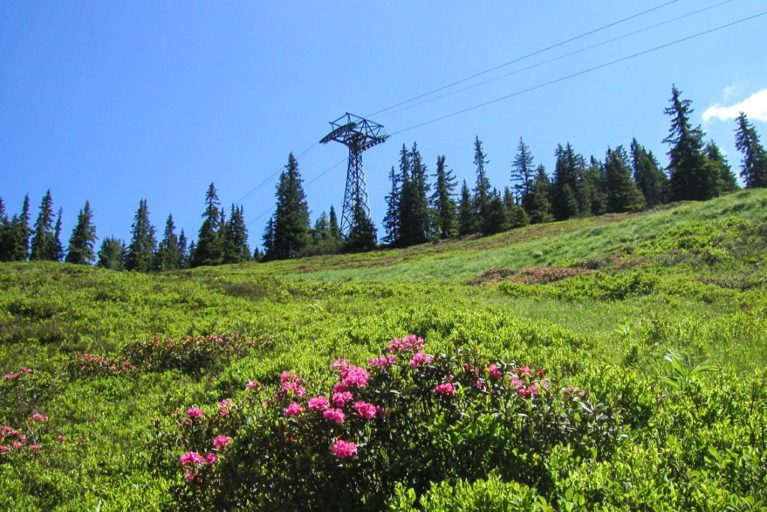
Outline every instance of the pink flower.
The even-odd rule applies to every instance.
[[[528,387],[528,392],[532,395],[537,395],[539,392],[538,388],[534,385],[532,385]]]
[[[378,413],[380,408],[372,404],[367,402],[359,401],[353,404],[355,411],[363,418],[367,420],[372,420]]]
[[[331,368],[335,370],[340,370],[347,367],[348,365],[348,360],[344,359],[338,359],[332,363]]]
[[[257,382],[253,380],[249,380],[246,385],[246,389],[251,390],[253,390],[257,388],[258,387],[258,383]]]
[[[305,392],[305,388],[303,387],[301,379],[293,372],[283,371],[280,377],[282,391],[286,393],[292,393],[299,397],[303,396]]]
[[[201,409],[196,407],[193,407],[186,410],[186,414],[191,418],[198,418],[203,417],[204,413]]]
[[[25,373],[30,375],[34,373],[34,370],[30,368],[26,367],[20,367],[20,370]]]
[[[549,382],[545,380],[542,381],[541,380],[539,384],[545,389],[548,389],[549,387]]]
[[[348,388],[366,388],[369,378],[369,373],[363,368],[356,366],[346,366],[340,370],[343,385]]]
[[[501,378],[503,374],[499,367],[494,364],[492,364],[487,367],[490,377],[497,379]]]
[[[2,377],[6,380],[14,380],[20,377],[22,375],[19,373],[7,373]]]
[[[354,456],[357,454],[357,445],[353,442],[339,439],[334,442],[332,447],[332,451],[335,456],[340,460]]]
[[[386,368],[391,365],[396,363],[397,361],[396,357],[392,355],[380,355],[380,356],[368,359],[369,365],[374,368]]]
[[[215,454],[211,453],[207,453],[205,456],[205,461],[209,464],[214,464],[217,460],[217,458]]]
[[[475,383],[475,388],[481,391],[483,391],[486,389],[486,385],[483,381],[478,379]]]
[[[0,445],[0,453],[4,453],[9,451],[9,449],[8,447],[4,445]]]
[[[353,393],[346,391],[338,392],[333,394],[332,399],[333,404],[338,407],[342,407],[349,401],[353,400]]]
[[[19,442],[20,441],[16,441],[12,443],[13,448],[18,449],[22,448],[23,447],[23,443]]]
[[[424,365],[429,364],[433,361],[433,356],[420,352],[416,352],[412,358],[409,363],[410,368],[416,368]]]
[[[300,416],[303,412],[301,405],[295,402],[291,402],[288,407],[283,410],[285,416],[287,417],[296,416]]]
[[[339,382],[334,384],[332,390],[334,393],[347,391],[348,390],[346,386],[346,385],[341,382]]]
[[[531,368],[529,366],[525,366],[518,369],[518,373],[523,374],[527,376],[530,376],[531,372]]]
[[[433,390],[434,390],[435,394],[440,395],[450,396],[454,395],[456,390],[455,386],[452,383],[448,382],[436,386]]]
[[[512,377],[511,381],[512,385],[519,389],[523,387],[523,383],[522,382],[519,378],[515,377]]]
[[[415,352],[419,351],[423,348],[424,342],[423,338],[414,335],[410,335],[400,339],[393,339],[386,349],[390,352],[402,352],[404,351]]]
[[[217,435],[213,440],[212,444],[215,449],[220,450],[228,445],[232,442],[232,438],[228,436],[222,435]]]
[[[308,409],[318,411],[322,411],[328,408],[330,404],[329,403],[327,397],[323,396],[318,396],[310,398],[308,402]]]
[[[219,408],[218,413],[219,415],[224,417],[228,416],[230,411],[229,408],[230,407],[234,405],[234,402],[230,399],[225,399],[219,402]]]
[[[31,419],[35,421],[42,422],[49,420],[48,416],[43,415],[39,413],[35,413],[31,415]]]
[[[180,465],[183,466],[203,464],[207,461],[197,452],[187,452],[180,456],[179,459]]]
[[[29,447],[31,451],[36,452],[40,450],[41,446],[38,444],[33,444],[29,446]]]
[[[343,423],[345,419],[345,413],[340,409],[333,408],[329,408],[323,411],[323,416],[324,418],[339,424]]]

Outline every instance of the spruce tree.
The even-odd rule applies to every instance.
[[[42,199],[38,216],[34,227],[34,231],[31,242],[30,260],[53,260],[53,239],[54,235],[53,202],[50,190],[48,190]]]
[[[93,224],[93,215],[88,201],[86,201],[84,206],[80,211],[77,218],[77,222],[70,238],[65,261],[69,263],[91,265],[95,257],[94,250],[94,245],[97,239],[95,227]]]
[[[187,238],[183,229],[179,232],[178,241],[178,251],[179,255],[178,268],[189,268],[189,263],[190,257],[188,247],[188,242]]]
[[[346,251],[353,252],[360,252],[375,249],[377,238],[375,226],[363,207],[362,203],[357,203],[352,212],[352,223],[351,228],[344,245]]]
[[[713,182],[711,186],[714,191],[714,196],[733,191],[738,189],[737,179],[730,166],[720,149],[712,139],[706,145],[705,149],[707,173],[706,174]]]
[[[290,153],[285,169],[280,176],[276,194],[277,202],[274,217],[274,232],[273,245],[271,257],[275,259],[285,259],[297,257],[301,255],[309,241],[309,214],[307,201],[302,184],[302,180],[295,157]],[[353,216],[358,212],[353,212],[352,222],[360,221]]]
[[[337,216],[333,206],[331,205],[329,212],[329,226],[331,234],[335,240],[340,242],[342,240],[342,236],[337,218]]]
[[[532,191],[528,208],[528,215],[531,223],[538,223],[547,222],[552,219],[550,198],[551,183],[543,165],[539,165],[536,171],[535,178],[532,187]]]
[[[385,196],[387,208],[383,223],[385,234],[383,238],[383,242],[390,245],[395,243],[399,240],[400,234],[400,211],[401,183],[400,176],[395,171],[392,166],[389,176],[391,187],[390,193]]]
[[[5,205],[1,197],[0,200],[0,261],[9,261],[10,257],[11,241],[12,240],[11,233],[11,226],[6,214]]]
[[[664,112],[672,118],[669,134],[663,141],[671,145],[668,155],[669,159],[670,188],[671,200],[675,201],[684,200],[705,200],[717,195],[716,184],[719,180],[711,174],[715,170],[706,165],[706,157],[704,153],[703,132],[699,126],[693,128],[690,121],[690,116],[693,111],[690,100],[681,99],[681,92],[673,85],[671,103]]]
[[[505,187],[504,191],[503,200],[504,206],[508,220],[508,228],[516,228],[525,226],[529,224],[529,217],[524,209],[515,198],[514,195],[509,187]],[[531,186],[531,192],[532,190],[532,184]]]
[[[475,187],[473,193],[475,215],[480,228],[485,221],[488,205],[491,198],[491,185],[485,167],[489,162],[480,142],[477,135],[474,144],[474,160],[476,175]]]
[[[611,213],[615,213],[641,210],[644,206],[644,198],[632,179],[627,161],[628,157],[623,147],[619,146],[614,150],[608,148],[604,164],[607,196],[607,212]]]
[[[214,183],[211,183],[208,188],[205,199],[206,206],[202,216],[204,220],[199,230],[195,251],[192,255],[192,266],[202,266],[217,265],[222,263],[224,255],[224,242],[223,238],[224,226],[222,222],[222,211],[219,205],[219,201]]]
[[[161,271],[168,271],[180,268],[182,258],[181,249],[179,242],[179,238],[175,232],[175,224],[172,216],[170,213],[166,221],[162,241],[161,239],[156,252],[154,269]]]
[[[59,208],[55,225],[53,237],[51,241],[51,261],[62,261],[64,257],[64,248],[61,240],[63,208]]]
[[[436,177],[435,190],[431,198],[432,206],[435,213],[435,232],[438,237],[444,239],[455,236],[457,229],[456,203],[453,198],[456,182],[453,171],[446,168],[446,157],[440,154],[437,159],[435,178]]]
[[[274,218],[272,215],[269,219],[265,227],[264,231],[262,235],[262,245],[264,250],[263,259],[266,261],[273,259],[275,259],[274,252]]]
[[[756,131],[755,127],[749,121],[744,112],[740,114],[736,120],[737,126],[735,141],[736,147],[743,155],[740,174],[744,181],[746,188],[767,187],[767,152],[760,142],[759,136]]]
[[[534,165],[534,159],[529,147],[524,142],[522,138],[520,137],[516,155],[512,164],[511,179],[514,189],[522,207],[530,214],[530,204],[536,172]]]
[[[124,250],[124,243],[119,239],[112,237],[106,237],[103,240],[98,253],[98,259],[97,266],[102,268],[114,270],[123,270]]]
[[[592,215],[600,215],[605,213],[607,209],[607,189],[604,164],[593,156],[591,156],[589,166],[581,172],[581,181],[587,197],[584,203],[584,210],[586,210]]]
[[[581,213],[581,209],[588,207],[588,212],[583,213],[590,213],[590,198],[585,188],[579,185],[584,164],[582,156],[576,153],[568,142],[565,147],[558,145],[555,155],[557,159],[555,169],[554,178],[551,190],[551,198],[552,212],[557,220],[563,220],[577,216]]]
[[[31,229],[29,225],[30,217],[30,202],[28,194],[25,194],[20,215],[14,215],[9,222],[9,226],[8,255],[10,261],[25,261],[29,257]]]
[[[431,216],[428,205],[427,193],[430,187],[427,181],[427,170],[415,143],[409,153],[410,165],[410,170],[409,174],[402,184],[400,207],[400,236],[397,243],[406,246],[425,242],[431,234]]]
[[[477,231],[476,225],[477,225],[474,207],[474,202],[469,189],[465,180],[463,180],[459,204],[458,220],[459,226],[459,234],[462,236],[474,233]]]
[[[493,189],[490,194],[485,210],[485,214],[481,219],[481,231],[483,235],[490,235],[509,229],[509,222],[506,208],[500,195],[497,190]]]
[[[633,178],[638,188],[644,197],[647,208],[653,208],[667,201],[668,187],[668,179],[654,155],[633,139],[631,145],[631,153],[633,174]]]
[[[229,220],[226,224],[224,235],[224,263],[238,263],[250,260],[250,251],[247,240],[248,236],[243,207],[236,207],[232,203]]]
[[[148,206],[146,199],[141,199],[132,226],[132,237],[125,256],[125,269],[131,271],[149,272],[153,266],[156,242],[155,235],[155,229],[150,222]]]

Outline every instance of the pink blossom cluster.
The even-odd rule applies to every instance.
[[[439,395],[448,396],[453,396],[456,391],[455,385],[450,382],[446,382],[435,386],[433,390],[435,394]]]
[[[34,453],[38,452],[41,447],[39,444],[34,443],[30,443],[26,435],[9,426],[0,426],[0,460],[13,449],[17,451],[25,447]]]
[[[215,464],[217,458],[215,454],[211,452],[208,453],[204,456],[194,450],[183,454],[179,458],[179,462],[181,466],[185,471],[185,478],[187,481],[202,482],[202,474],[201,470],[206,466]]]
[[[359,416],[366,420],[372,420],[377,416],[381,416],[384,412],[383,408],[380,407],[368,402],[358,401],[353,404],[354,411],[355,410]]]
[[[333,393],[332,398],[332,402],[335,406],[339,407],[343,407],[347,403],[353,400],[353,394],[348,391],[338,391]]]
[[[20,371],[7,373],[3,375],[3,380],[16,380],[24,377],[31,376],[35,371],[31,369],[26,367],[20,367],[19,370]]]
[[[409,362],[409,366],[414,369],[432,363],[433,359],[433,356],[419,351],[415,353]]]
[[[280,378],[281,389],[277,394],[278,398],[289,394],[293,394],[297,397],[302,397],[305,393],[305,389],[300,378],[295,372],[282,371]]]
[[[245,386],[247,390],[254,390],[258,388],[260,384],[258,382],[253,380],[249,380],[246,384],[246,386]]]
[[[332,453],[340,460],[351,457],[355,456],[357,454],[358,448],[357,444],[351,441],[341,440],[343,439],[337,439],[333,444],[332,449]]]
[[[323,411],[328,408],[329,408],[330,404],[327,398],[323,395],[313,397],[308,400],[308,409],[315,411]]]
[[[224,435],[218,435],[213,439],[212,444],[215,450],[221,450],[227,446],[232,443],[232,438],[228,436]]]
[[[188,409],[184,413],[186,417],[182,420],[182,424],[188,426],[193,424],[197,419],[202,418],[204,414],[203,410],[197,407],[192,407]]]
[[[382,355],[369,359],[368,361],[371,368],[379,368],[383,369],[397,363],[397,358],[392,355]]]
[[[338,359],[333,363],[332,368],[338,371],[341,379],[340,385],[338,386],[338,390],[342,391],[355,388],[362,389],[366,387],[368,383],[369,377],[368,371],[358,366],[349,365],[347,360],[343,359]]]
[[[328,420],[336,423],[340,424],[344,423],[345,415],[342,409],[336,408],[326,408],[322,413],[323,417]]]
[[[225,417],[229,416],[230,412],[235,406],[234,401],[230,399],[224,399],[219,402],[219,407],[218,412],[219,416]]]
[[[298,417],[303,413],[303,409],[301,405],[296,402],[291,402],[288,407],[283,410],[284,415],[287,417],[294,417],[292,416]]]
[[[498,366],[494,364],[490,364],[487,368],[488,373],[490,377],[495,379],[499,379],[503,376],[503,372],[502,371]]]
[[[409,335],[400,339],[394,338],[386,348],[390,352],[418,352],[424,347],[424,341],[422,337],[418,337],[415,335]]]
[[[39,422],[43,422],[48,421],[49,417],[37,412],[35,413],[34,413],[30,416],[33,421]]]
[[[111,373],[113,374],[129,372],[136,369],[136,366],[132,364],[125,358],[110,360],[103,356],[94,355],[86,352],[80,355],[80,371],[87,373]]]

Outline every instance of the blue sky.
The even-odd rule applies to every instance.
[[[499,101],[482,108],[409,130],[414,125],[527,89],[765,11],[764,0],[591,1],[511,2],[507,1],[269,2],[43,2],[21,0],[0,2],[0,194],[11,212],[18,211],[24,194],[29,192],[35,211],[45,190],[51,188],[56,207],[64,207],[64,242],[68,239],[77,213],[87,198],[93,206],[98,235],[129,238],[131,221],[140,199],[147,198],[153,222],[160,233],[169,212],[193,239],[199,226],[206,186],[215,181],[223,205],[242,200],[253,246],[258,242],[274,202],[275,177],[291,151],[298,155],[313,218],[332,204],[341,209],[346,164],[327,170],[346,157],[343,145],[314,145],[329,129],[329,122],[347,111],[366,116],[420,94],[649,9],[657,9],[404,106],[371,117],[396,136],[364,155],[374,220],[380,229],[390,166],[396,165],[399,148],[416,140],[430,170],[441,153],[459,178],[473,182],[472,145],[475,135],[485,143],[492,185],[501,188],[509,183],[510,166],[520,135],[530,145],[537,161],[552,169],[556,144],[570,142],[580,154],[602,157],[608,146],[628,145],[634,136],[666,162],[668,119],[663,115],[674,82],[697,109],[693,117],[724,150],[735,168],[740,160],[733,143],[734,115],[745,108],[767,144],[767,15],[725,29]]]

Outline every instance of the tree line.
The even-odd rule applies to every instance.
[[[382,241],[386,246],[399,247],[472,234],[488,235],[530,224],[610,213],[633,212],[673,201],[710,199],[739,188],[736,177],[719,147],[712,141],[706,142],[702,128],[691,124],[691,104],[674,85],[667,113],[672,121],[664,142],[669,144],[669,164],[664,170],[655,156],[634,138],[627,149],[622,146],[607,149],[603,159],[592,156],[587,160],[569,144],[556,146],[554,171],[550,176],[542,164],[537,164],[529,146],[520,137],[510,170],[509,184],[501,190],[491,185],[487,172],[488,157],[478,136],[474,141],[475,179],[472,188],[464,179],[459,190],[455,172],[448,167],[445,155],[437,156],[434,174],[430,174],[416,143],[401,148],[398,165],[390,169]],[[227,213],[221,206],[213,182],[206,191],[202,223],[196,241],[190,243],[182,229],[177,235],[172,214],[167,217],[162,238],[158,244],[145,198],[141,200],[133,220],[130,243],[108,236],[95,253],[96,231],[89,201],[85,202],[65,249],[61,241],[61,208],[55,213],[50,190],[43,196],[36,221],[30,226],[30,196],[24,197],[21,212],[9,218],[0,197],[0,261],[46,260],[95,265],[116,270],[156,271],[257,260],[276,260],[323,254],[369,250],[378,246],[375,224],[361,211],[351,213],[355,222],[347,237],[340,232],[337,214],[332,206],[311,225],[307,200],[297,160],[291,153],[276,185],[276,206],[262,236],[263,251],[250,252],[243,208],[233,204]],[[736,120],[735,143],[742,156],[740,173],[746,188],[767,187],[767,154],[752,123],[742,112]]]

